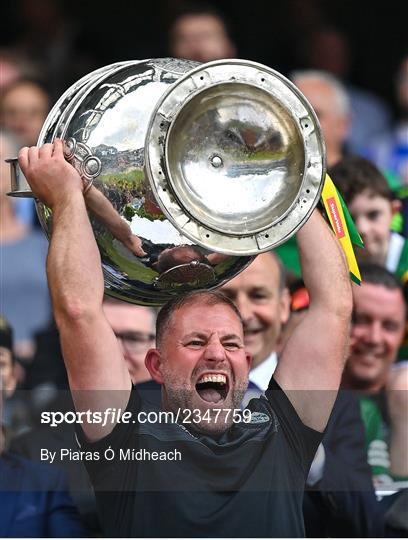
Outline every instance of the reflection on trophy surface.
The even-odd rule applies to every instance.
[[[59,99],[46,120],[38,141],[38,146],[62,137],[65,142],[65,157],[80,173],[86,186],[84,194],[94,232],[101,255],[107,293],[130,302],[159,306],[178,292],[198,288],[216,288],[242,270],[255,255],[279,245],[295,233],[311,213],[319,198],[324,176],[324,149],[316,116],[304,97],[280,74],[262,65],[242,60],[228,60],[201,64],[185,60],[167,58],[116,63],[93,72],[76,83]],[[29,190],[14,160],[14,177],[13,196],[30,196]],[[53,213],[38,201],[37,209],[42,226],[49,237]]]

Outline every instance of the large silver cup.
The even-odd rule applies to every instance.
[[[296,87],[279,73],[265,66],[245,60],[223,60],[202,64],[184,60],[167,58],[115,63],[88,74],[66,91],[50,112],[39,136],[38,146],[60,137],[65,140],[65,157],[79,171],[86,186],[85,196],[95,236],[101,255],[107,293],[135,304],[160,305],[179,292],[192,289],[218,287],[241,271],[256,254],[269,250],[290,238],[305,222],[318,202],[325,174],[325,150],[318,121],[312,108]],[[32,196],[15,159],[11,160],[13,183],[11,196]],[[50,236],[52,211],[36,200],[37,213],[46,234]]]

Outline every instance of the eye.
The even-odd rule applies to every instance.
[[[373,210],[367,213],[367,219],[371,221],[376,221],[380,216],[380,211],[378,210]]]
[[[191,348],[200,348],[204,345],[204,341],[196,339],[194,340],[192,340],[187,343],[187,346]]]
[[[224,348],[228,350],[237,350],[241,348],[239,344],[235,342],[228,342],[223,344]]]
[[[353,323],[356,325],[366,325],[370,324],[371,321],[370,320],[366,315],[360,314],[354,314],[353,317]]]
[[[391,321],[384,321],[383,326],[384,329],[389,332],[398,332],[400,327],[398,323],[390,320]]]
[[[268,299],[268,295],[265,292],[261,291],[256,291],[251,294],[251,299],[256,302],[260,302],[264,301]]]

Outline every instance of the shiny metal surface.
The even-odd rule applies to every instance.
[[[197,65],[191,62],[168,59],[115,63],[85,77],[64,94],[50,113],[39,137],[38,146],[59,137],[66,141],[66,156],[81,173],[85,181],[87,170],[94,183],[85,196],[93,228],[101,255],[107,293],[123,300],[144,305],[160,305],[180,291],[204,287],[208,288],[217,287],[235,275],[251,261],[250,257],[226,257],[200,247],[183,236],[165,217],[153,197],[144,169],[144,150],[146,133],[157,99],[184,73]],[[37,211],[46,234],[50,236],[52,212],[37,201]]]
[[[9,158],[5,160],[10,166],[10,176],[11,190],[6,194],[15,197],[32,198],[34,196],[29,185],[18,164],[18,158]]]
[[[156,198],[165,214],[189,239],[218,252],[237,255],[257,254],[272,249],[292,236],[306,220],[319,200],[325,173],[325,150],[318,120],[309,103],[293,84],[276,71],[256,63],[243,60],[222,60],[197,66],[177,81],[158,103],[147,138],[146,159],[147,169]]]
[[[169,133],[168,160],[176,171],[173,180],[173,186],[179,199],[190,213],[209,227],[225,233],[241,234],[244,221],[249,235],[265,228],[285,214],[292,204],[301,186],[304,167],[304,157],[301,137],[287,110],[262,90],[245,84],[227,83],[204,90],[184,107],[172,125],[172,133],[183,133],[183,137],[173,137]],[[211,141],[208,141],[208,132],[212,133]]]
[[[130,302],[158,306],[183,290],[218,287],[241,271],[252,259],[252,255],[276,246],[294,233],[311,213],[319,197],[324,171],[324,150],[317,121],[308,103],[288,81],[269,68],[245,61],[223,61],[204,64],[174,59],[153,59],[112,64],[89,74],[65,92],[49,114],[39,137],[38,146],[58,138],[65,139],[65,156],[80,173],[86,186],[85,199],[101,256],[107,294]],[[46,234],[50,236],[52,216],[51,210],[37,201],[37,212]]]

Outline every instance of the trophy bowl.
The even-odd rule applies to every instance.
[[[146,305],[160,305],[181,292],[199,288],[217,288],[245,268],[256,254],[272,249],[291,237],[308,218],[319,200],[325,173],[325,150],[318,121],[312,107],[294,85],[279,73],[263,65],[244,60],[223,60],[202,64],[181,59],[164,58],[115,63],[90,73],[67,90],[55,105],[48,116],[38,139],[39,146],[59,138],[65,140],[65,157],[79,172],[86,186],[84,194],[96,240],[101,256],[107,294],[129,302]],[[30,190],[15,161],[11,159],[13,184],[11,196],[31,196]],[[52,211],[36,200],[37,213],[44,231],[49,238],[52,224]]]

